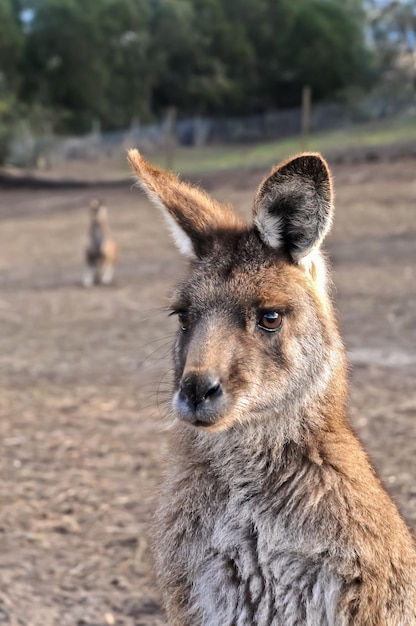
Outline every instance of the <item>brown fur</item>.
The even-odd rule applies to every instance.
[[[90,211],[90,216],[89,239],[86,251],[86,262],[87,266],[83,280],[85,286],[89,286],[94,283],[101,284],[108,284],[113,280],[114,267],[118,257],[118,247],[112,235],[108,219],[108,209],[98,198],[92,198],[89,205]]]
[[[171,310],[178,314],[180,327],[174,348],[174,422],[166,474],[154,528],[155,566],[170,626],[412,626],[416,624],[416,550],[410,534],[393,503],[379,481],[347,418],[347,362],[328,293],[325,263],[319,248],[332,220],[332,190],[328,167],[319,155],[300,155],[273,170],[260,186],[254,202],[254,225],[244,225],[239,218],[230,216],[231,209],[209,200],[206,195],[147,163],[134,151],[129,158],[150,197],[169,212],[182,232],[173,232],[192,259],[187,274],[175,291]],[[268,332],[269,314],[283,320],[278,328]]]
[[[202,190],[192,187],[181,181],[172,173],[164,171],[146,162],[137,150],[130,150],[128,156],[130,164],[138,175],[138,182],[146,192],[154,201],[159,200],[166,208],[170,216],[177,222],[180,227],[197,238],[201,234],[205,235],[218,229],[237,228],[241,226],[242,222],[234,212],[230,206],[218,203],[212,199]]]

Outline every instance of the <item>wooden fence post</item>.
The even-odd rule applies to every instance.
[[[176,110],[174,107],[170,107],[167,112],[166,119],[166,130],[165,143],[166,169],[172,170],[174,166],[175,147],[176,143],[175,136]]]

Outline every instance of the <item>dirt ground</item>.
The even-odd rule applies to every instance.
[[[156,592],[149,575],[146,534],[166,439],[166,414],[169,401],[169,347],[175,324],[162,310],[170,287],[181,273],[182,263],[159,217],[137,189],[124,188],[89,191],[0,191],[0,624],[35,626],[158,626],[164,624]],[[334,170],[337,201],[335,227],[326,247],[334,267],[335,299],[351,365],[351,420],[409,525],[416,530],[416,161],[410,161],[337,166]],[[88,220],[85,206],[91,193],[102,194],[110,209],[112,229],[122,251],[114,286],[87,290],[81,287],[82,262]],[[219,199],[229,199],[248,216],[253,192],[263,173],[236,172],[207,180],[211,192]]]

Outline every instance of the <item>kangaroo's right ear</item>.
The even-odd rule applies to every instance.
[[[300,155],[276,167],[259,187],[254,203],[254,222],[263,241],[272,248],[285,250],[295,263],[299,263],[314,250],[318,249],[331,225],[333,208],[332,185],[328,166],[321,155],[312,153]]]
[[[218,203],[209,197],[205,192],[182,181],[174,174],[161,169],[145,161],[137,150],[129,150],[128,155],[129,162],[138,177],[138,183],[152,202],[161,209],[167,221],[175,242],[180,251],[187,256],[191,257],[198,256],[206,236],[218,230],[226,230],[243,226],[241,221],[230,206]]]

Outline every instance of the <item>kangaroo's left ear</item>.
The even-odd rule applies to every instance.
[[[331,225],[333,210],[333,199],[331,179],[327,164],[320,154],[302,154],[276,167],[260,186],[255,197],[253,214],[255,224],[264,243],[272,248],[285,250],[296,264],[305,257],[320,246]]]

